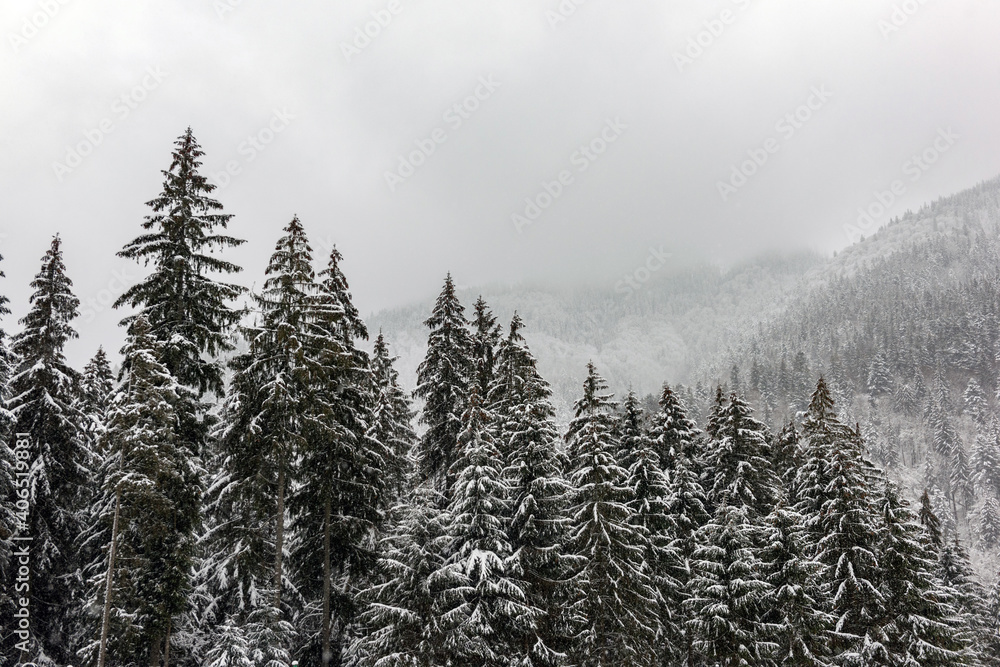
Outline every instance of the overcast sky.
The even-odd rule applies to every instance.
[[[892,204],[872,224],[1000,173],[1000,4],[994,0],[575,0],[378,0],[347,2],[240,0],[4,0],[0,5],[0,184],[0,243],[14,314],[3,325],[13,333],[27,306],[28,286],[53,233],[64,235],[68,270],[85,305],[71,357],[82,361],[102,341],[117,350],[119,314],[104,307],[138,271],[114,254],[137,233],[149,199],[158,194],[174,139],[190,124],[205,151],[203,171],[223,186],[215,195],[235,217],[231,231],[251,242],[229,256],[246,268],[244,282],[257,282],[282,226],[297,212],[319,251],[332,242],[342,250],[356,299],[364,314],[436,294],[446,270],[462,285],[531,280],[613,282],[644,262],[652,248],[729,263],[768,249],[836,250],[849,242],[844,227],[896,187]]]

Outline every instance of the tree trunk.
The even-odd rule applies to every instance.
[[[161,648],[161,643],[162,639],[159,635],[152,638],[150,645],[149,667],[158,667],[159,663]]]
[[[280,611],[281,601],[282,573],[283,540],[284,536],[284,501],[285,473],[283,460],[279,458],[278,483],[277,512],[276,541],[275,568],[275,609]]]
[[[167,632],[166,634],[164,652],[163,667],[169,667],[170,652],[171,644],[172,624],[172,620],[168,620]]]
[[[116,547],[120,510],[121,491],[119,487],[116,491],[116,498],[109,555],[109,561],[106,579],[106,590],[98,662],[98,667],[104,667],[106,659],[107,638],[109,629],[113,579],[116,554]]]
[[[322,663],[323,667],[328,667],[332,657],[332,653],[330,645],[331,629],[331,500],[327,496],[324,507],[324,545],[323,582],[323,608]]]

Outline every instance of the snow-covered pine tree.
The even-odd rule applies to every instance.
[[[160,361],[161,351],[148,322],[141,317],[132,322],[123,352],[124,381],[113,399],[102,440],[101,492],[95,504],[81,551],[97,555],[84,572],[90,577],[87,607],[97,622],[88,644],[81,653],[101,665],[135,663],[159,665],[162,656],[169,656],[172,630],[178,617],[188,609],[191,571],[195,554],[195,533],[200,521],[202,472],[176,433],[179,385]]]
[[[690,619],[685,601],[690,597],[690,582],[692,574],[692,562],[697,547],[698,531],[710,521],[712,517],[708,510],[708,500],[696,468],[697,464],[683,455],[675,458],[673,470],[669,473],[669,494],[667,502],[667,514],[671,523],[670,533],[672,537],[671,547],[679,556],[678,568],[670,574],[678,581],[681,600],[674,613],[682,614],[684,635],[680,649],[686,660],[685,665],[694,665],[695,656],[693,647],[694,635],[689,623]]]
[[[684,598],[681,582],[674,577],[684,566],[683,557],[671,531],[673,524],[669,506],[671,491],[668,474],[663,468],[653,442],[645,432],[642,409],[636,394],[630,390],[623,402],[618,431],[620,435],[620,449],[619,460],[628,472],[627,485],[632,496],[629,504],[633,512],[633,523],[642,528],[647,538],[645,561],[649,568],[658,596],[660,627],[656,644],[660,653],[659,664],[668,664],[672,661],[683,660],[684,619],[680,606]]]
[[[260,295],[255,295],[259,321],[244,330],[250,348],[232,361],[234,373],[219,432],[217,471],[206,495],[213,522],[204,540],[205,562],[200,566],[200,594],[210,605],[203,613],[211,626],[243,628],[251,614],[264,607],[273,606],[278,612],[259,612],[261,637],[272,622],[284,623],[283,593],[294,586],[284,567],[285,545],[286,502],[296,459],[303,446],[314,408],[310,389],[314,364],[308,353],[319,347],[311,321],[316,289],[309,244],[302,223],[295,217],[285,228],[266,269],[266,278]],[[232,637],[233,646],[246,640]],[[283,641],[291,641],[292,635],[283,635]]]
[[[955,610],[962,622],[962,628],[970,634],[973,647],[988,645],[991,639],[990,622],[986,591],[980,582],[973,568],[967,551],[957,538],[945,541],[940,551],[936,569],[936,574],[944,585],[951,593]]]
[[[475,369],[475,377],[483,402],[487,400],[493,381],[496,365],[497,347],[503,334],[497,323],[497,319],[481,295],[474,304],[474,313],[471,323],[473,335],[473,349],[472,353]]]
[[[655,640],[658,634],[657,595],[645,557],[647,538],[644,530],[634,522],[634,512],[629,504],[633,494],[627,485],[627,472],[616,459],[620,446],[615,437],[614,403],[593,363],[588,363],[583,397],[575,404],[575,416],[566,435],[572,467],[570,478],[573,486],[567,550],[581,561],[573,579],[579,593],[573,609],[582,622],[572,650],[572,659],[582,667],[595,667],[628,664],[643,666],[652,665],[655,659]]]
[[[388,487],[392,495],[391,499],[394,503],[401,495],[413,469],[413,448],[418,438],[413,428],[414,412],[408,395],[399,384],[399,375],[394,366],[397,357],[391,356],[387,342],[380,331],[375,341],[371,363],[374,388],[376,393],[373,420],[370,436],[391,450],[396,467],[383,470],[390,477]]]
[[[419,367],[415,395],[425,401],[419,421],[428,427],[418,443],[417,454],[419,470],[424,479],[431,479],[446,498],[449,494],[452,482],[449,478],[449,472],[458,455],[457,439],[470,385],[475,382],[474,343],[464,312],[456,294],[453,280],[448,273],[443,289],[436,302],[431,317],[424,322],[430,331],[426,356]]]
[[[688,597],[684,603],[689,616],[687,623],[693,640],[693,651],[697,659],[693,664],[734,666],[764,664],[777,647],[768,637],[774,632],[762,619],[765,601],[770,593],[759,546],[765,542],[764,528],[756,519],[753,508],[737,497],[732,504],[724,493],[719,499],[712,519],[698,531],[692,562],[692,575],[687,583]]]
[[[793,489],[796,476],[806,460],[805,452],[800,442],[800,437],[794,422],[788,422],[775,437],[771,449],[771,456],[772,466],[784,489]],[[789,499],[793,505],[798,500],[793,497]]]
[[[829,634],[833,627],[833,617],[824,609],[828,591],[824,590],[821,581],[822,564],[808,556],[809,535],[802,515],[781,501],[766,519],[765,545],[760,554],[765,573],[765,579],[770,587],[763,604],[764,611],[763,620],[770,640],[776,647],[771,657],[775,664],[784,667],[825,667],[830,665]]]
[[[925,488],[920,498],[921,506],[918,515],[918,520],[922,527],[924,536],[935,549],[940,549],[943,545],[943,537],[941,521],[935,512],[928,492]]]
[[[970,466],[974,472],[973,481],[978,492],[985,496],[993,495],[1000,498],[1000,425],[994,417],[988,430],[981,430],[977,436],[971,455]]]
[[[879,561],[881,572],[880,592],[882,596],[884,647],[892,657],[892,664],[925,665],[929,667],[972,664],[968,637],[949,603],[949,595],[935,578],[936,554],[932,545],[921,537],[922,530],[893,483],[887,481],[878,503],[881,515]]]
[[[333,635],[334,623],[340,630],[351,621],[354,588],[360,588],[360,575],[373,569],[371,553],[390,498],[387,471],[399,470],[393,450],[371,436],[374,415],[375,397],[368,355],[357,347],[357,339],[367,339],[367,329],[353,303],[347,280],[340,266],[343,258],[334,246],[327,266],[319,275],[320,282],[306,317],[313,333],[304,339],[303,361],[308,368],[305,382],[302,438],[295,474],[296,484],[288,502],[296,538],[290,556],[297,576],[299,593],[319,615],[319,626],[313,634],[317,651],[310,645],[300,661],[302,666],[340,664],[341,638]],[[339,594],[333,593],[334,577],[342,581]]]
[[[871,396],[876,397],[892,394],[894,387],[894,381],[890,367],[883,353],[880,351],[873,356],[869,369],[866,385],[867,391]]]
[[[452,541],[448,561],[438,576],[448,584],[443,593],[443,601],[447,607],[442,616],[446,636],[445,645],[452,663],[477,667],[498,667],[511,664],[531,664],[528,653],[542,610],[532,607],[528,601],[525,583],[519,579],[508,534],[510,490],[503,475],[501,458],[490,431],[490,415],[482,406],[478,386],[473,384],[458,439],[460,455],[453,465],[452,477],[455,481],[449,505],[450,523],[447,531]]]
[[[706,486],[709,499],[714,507],[726,502],[732,505],[749,507],[751,519],[766,516],[775,506],[780,490],[780,482],[771,467],[767,427],[752,417],[750,406],[735,394],[731,394],[729,400],[719,415],[717,428],[705,454]]]
[[[489,397],[489,405],[496,421],[497,447],[506,463],[504,475],[510,494],[510,538],[514,571],[524,583],[530,605],[545,612],[537,620],[535,638],[529,638],[528,654],[532,665],[539,667],[560,664],[568,647],[568,635],[564,612],[571,589],[566,580],[570,573],[569,559],[561,552],[567,529],[566,504],[569,488],[563,476],[561,459],[557,444],[559,438],[549,385],[538,373],[536,361],[520,333],[523,323],[515,312],[510,325],[509,335],[498,345],[496,370]]]
[[[659,399],[659,409],[651,418],[649,434],[654,449],[664,469],[673,469],[675,459],[679,456],[684,456],[689,460],[694,460],[696,453],[696,441],[700,433],[694,421],[688,418],[686,408],[668,384],[664,384]]]
[[[101,434],[103,430],[106,413],[110,406],[110,402],[115,388],[115,377],[103,347],[99,347],[97,352],[84,368],[81,380],[79,394],[79,408],[89,419],[88,431],[92,441],[99,446]]]
[[[86,433],[86,418],[75,405],[80,376],[64,359],[64,345],[78,336],[71,323],[78,314],[79,300],[72,294],[72,282],[66,275],[61,240],[56,235],[42,260],[42,268],[31,284],[30,311],[20,322],[25,328],[13,338],[12,349],[18,360],[11,384],[10,408],[15,420],[14,433],[27,433],[30,444],[30,467],[28,480],[30,513],[25,533],[32,537],[31,601],[33,636],[37,642],[31,656],[22,656],[21,661],[39,660],[41,655],[65,665],[74,659],[70,637],[76,623],[75,610],[83,587],[78,575],[81,565],[74,544],[85,523],[84,511],[91,499],[92,473],[96,458]]]
[[[989,408],[985,393],[976,378],[972,377],[969,381],[963,394],[963,411],[974,419],[980,426],[985,425]]]
[[[379,546],[378,582],[363,593],[362,600],[365,604],[359,620],[360,631],[347,649],[346,664],[352,667],[431,667],[444,664],[447,659],[443,611],[446,607],[442,592],[450,582],[441,578],[451,542],[447,529],[451,522],[449,512],[441,508],[444,501],[428,482],[416,488],[399,510],[400,520]]]
[[[984,550],[991,550],[1000,546],[1000,503],[995,496],[989,496],[983,502],[975,518],[974,530],[977,540],[976,546]]]
[[[860,438],[836,418],[833,399],[825,382],[821,377],[811,399],[803,425],[807,460],[796,480],[797,509],[803,516],[815,542],[816,558],[824,565],[823,580],[831,593],[830,610],[837,620],[832,645],[838,661],[878,660],[883,649],[880,629],[876,621],[882,612],[882,597],[877,587],[880,574],[878,559],[879,516],[873,505],[868,486],[872,476],[872,466],[863,457]]]
[[[217,257],[218,252],[241,245],[244,241],[219,232],[227,228],[233,215],[222,213],[223,205],[209,195],[218,187],[199,172],[203,152],[189,127],[176,141],[169,168],[163,172],[164,181],[161,193],[146,204],[152,211],[141,225],[145,232],[126,245],[117,255],[154,267],[149,276],[127,290],[114,304],[116,308],[128,306],[138,309],[138,313],[125,318],[124,323],[129,323],[141,314],[148,320],[157,339],[164,343],[163,360],[169,371],[183,385],[192,389],[196,398],[209,391],[221,397],[224,389],[223,370],[215,356],[233,350],[229,330],[240,321],[242,313],[228,304],[243,293],[243,288],[214,280],[214,275],[239,273],[240,267]]]

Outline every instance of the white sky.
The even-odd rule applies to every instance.
[[[357,302],[364,313],[434,295],[449,269],[461,285],[534,280],[612,284],[645,261],[651,246],[728,263],[768,249],[836,249],[848,243],[843,227],[898,178],[905,191],[879,221],[1000,173],[1000,3],[990,0],[667,0],[562,0],[573,15],[552,25],[560,0],[398,0],[397,11],[365,48],[347,58],[342,48],[391,4],[388,0],[345,2],[242,0],[4,0],[0,6],[0,249],[7,278],[0,287],[13,300],[14,315],[3,324],[10,333],[27,308],[28,285],[54,232],[67,239],[67,266],[81,300],[97,304],[121,293],[114,272],[137,273],[114,253],[138,233],[146,202],[158,193],[174,139],[190,124],[206,152],[204,170],[215,175],[233,160],[241,170],[217,196],[236,217],[231,232],[251,242],[229,257],[245,267],[244,283],[258,282],[281,227],[298,212],[319,249],[327,239],[341,247]],[[113,352],[121,345],[120,314],[92,306],[70,355],[79,364],[102,342]],[[549,208],[519,234],[511,218],[565,169],[573,179]],[[439,127],[446,140],[392,193],[384,175]],[[724,203],[716,184],[769,139],[776,152]],[[806,102],[814,88],[832,93],[791,136],[775,122]],[[295,116],[252,160],[240,144],[268,127],[275,110]],[[926,171],[903,167],[906,160],[932,146],[940,129],[959,135]],[[481,76],[499,83],[460,124],[443,113],[475,92]],[[616,117],[624,127],[605,133],[616,140],[593,162],[574,154]],[[54,166],[90,135],[101,140],[73,171],[57,175]],[[680,70],[675,57],[700,35],[707,47]],[[894,14],[900,29],[883,35]]]

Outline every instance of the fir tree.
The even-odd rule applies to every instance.
[[[342,255],[333,247],[327,268],[322,272],[314,299],[307,306],[307,323],[312,332],[303,338],[307,377],[303,379],[303,424],[294,491],[288,502],[297,537],[291,555],[299,583],[298,592],[320,608],[319,642],[323,666],[339,657],[339,637],[332,637],[336,606],[338,628],[350,623],[351,600],[342,593],[334,600],[333,577],[348,577],[347,585],[357,584],[348,575],[372,570],[371,547],[387,506],[390,478],[384,473],[401,468],[394,458],[394,451],[372,436],[375,398],[368,355],[356,347],[357,339],[367,339],[367,330],[352,301],[347,280],[340,267]]]
[[[763,664],[778,647],[767,638],[771,631],[760,619],[771,586],[764,579],[764,569],[758,545],[764,542],[763,528],[753,520],[753,508],[737,499],[736,503],[728,503],[729,495],[723,495],[712,519],[698,531],[692,563],[693,574],[688,584],[689,597],[685,603],[690,616],[688,623],[693,639],[693,649],[704,664],[714,664],[728,667]]]
[[[584,623],[573,647],[574,659],[582,667],[629,664],[651,665],[654,653],[653,644],[658,632],[656,592],[644,560],[647,538],[642,529],[635,525],[634,514],[629,505],[633,494],[627,486],[627,473],[615,459],[620,445],[615,439],[614,406],[604,381],[590,362],[583,396],[575,405],[576,418],[571,422],[567,435],[570,457],[574,465],[571,475],[573,492],[568,550],[582,561],[573,581],[580,592],[574,611]]]
[[[649,434],[653,447],[663,467],[667,469],[673,468],[676,458],[682,455],[691,460],[695,455],[695,442],[699,433],[696,425],[687,415],[684,405],[669,386],[664,383],[658,404],[660,409],[652,416]]]
[[[463,429],[459,436],[460,458],[453,464],[455,484],[449,506],[451,520],[448,532],[453,542],[450,549],[452,553],[440,577],[451,584],[443,593],[448,608],[442,616],[447,625],[446,644],[455,664],[483,667],[504,665],[528,660],[526,638],[535,637],[535,625],[542,611],[529,605],[524,583],[516,575],[505,517],[509,516],[510,491],[503,477],[501,459],[490,431],[490,416],[482,406],[477,386],[473,385],[463,420]]]
[[[474,315],[472,319],[473,341],[472,355],[475,367],[475,378],[481,396],[485,401],[488,396],[493,380],[496,364],[496,357],[497,347],[502,336],[501,328],[497,324],[497,320],[486,303],[480,295],[474,305]]]
[[[43,654],[56,661],[67,663],[73,658],[69,636],[76,622],[71,616],[82,588],[77,574],[81,565],[73,546],[86,521],[82,509],[88,505],[95,457],[85,430],[86,418],[75,405],[80,374],[68,366],[63,352],[66,342],[78,336],[71,323],[78,313],[79,300],[72,294],[72,283],[66,275],[60,238],[56,235],[42,260],[42,268],[30,286],[35,290],[30,299],[31,311],[19,322],[25,327],[13,340],[13,351],[18,360],[11,382],[11,411],[15,421],[14,432],[28,434],[30,467],[28,481],[30,514],[25,533],[32,536],[31,605],[34,637],[39,644],[33,648],[33,658]]]
[[[222,204],[209,196],[217,187],[199,172],[203,152],[189,127],[176,141],[170,167],[165,171],[162,192],[146,204],[153,210],[141,225],[146,232],[128,244],[117,255],[155,267],[150,275],[126,291],[114,304],[116,308],[127,306],[139,309],[139,313],[125,318],[125,324],[133,321],[140,314],[148,320],[157,339],[163,343],[163,361],[172,375],[198,395],[211,392],[221,396],[223,392],[223,371],[214,356],[234,349],[227,334],[243,314],[227,305],[244,291],[239,286],[213,281],[213,274],[234,274],[242,269],[214,254],[241,245],[244,241],[218,232],[227,228],[233,215],[222,213]]]
[[[110,402],[115,388],[115,377],[103,347],[99,347],[98,351],[85,367],[81,380],[79,405],[80,409],[91,421],[90,430],[92,440],[97,442],[103,429],[104,417],[110,406]]]
[[[775,438],[771,450],[772,467],[784,487],[789,489],[794,488],[795,479],[806,458],[805,453],[800,443],[800,437],[793,421],[782,428]]]
[[[833,617],[823,609],[828,592],[823,589],[821,582],[822,565],[808,556],[808,535],[803,517],[781,501],[767,518],[765,545],[761,552],[766,581],[770,587],[763,605],[765,610],[764,618],[771,640],[776,646],[772,658],[778,666],[817,667],[829,665],[829,633],[833,627]]]
[[[879,397],[893,393],[894,382],[889,364],[882,353],[878,351],[872,359],[868,374],[866,386],[869,394],[874,397]]]
[[[985,394],[975,377],[971,377],[963,394],[963,411],[974,419],[981,426],[985,424],[986,417],[988,416],[988,405]]]
[[[934,577],[935,559],[932,546],[920,539],[921,529],[892,483],[886,483],[880,502],[882,521],[882,535],[880,547],[880,560],[882,579],[880,586],[884,602],[885,648],[891,655],[894,664],[938,665],[942,666],[969,664],[969,649],[964,640],[961,628],[950,607],[947,592],[942,589]]]
[[[208,560],[201,566],[201,579],[213,606],[209,612],[217,623],[244,623],[252,612],[271,606],[281,619],[283,591],[292,586],[284,566],[287,501],[295,459],[304,446],[307,429],[314,424],[315,411],[310,392],[315,365],[309,353],[319,347],[312,321],[316,284],[310,263],[311,251],[302,225],[296,216],[285,228],[268,265],[262,292],[256,297],[260,321],[244,331],[250,349],[232,361],[234,374],[220,429],[218,472],[208,492],[214,523],[205,539]],[[270,612],[261,612],[261,618],[270,619]]]
[[[925,489],[920,499],[921,505],[918,516],[919,523],[921,524],[925,537],[935,549],[940,549],[943,544],[943,536],[940,519],[934,511],[928,491]]]
[[[510,494],[510,538],[514,571],[524,583],[530,605],[544,612],[538,620],[534,637],[528,637],[526,651],[533,665],[554,665],[561,661],[568,646],[564,614],[570,588],[566,580],[569,573],[568,558],[561,552],[567,529],[564,507],[570,489],[563,477],[557,442],[559,436],[555,423],[555,411],[550,401],[551,389],[537,371],[537,363],[520,333],[522,322],[516,313],[512,319],[508,336],[498,345],[496,374],[490,392],[490,404],[496,419],[497,446],[506,463],[504,475]]]
[[[446,582],[442,582],[438,573],[444,571],[450,540],[446,529],[451,523],[448,511],[440,509],[444,499],[427,484],[415,489],[412,499],[400,508],[400,519],[395,528],[382,542],[379,549],[378,583],[364,592],[364,600],[367,604],[359,620],[363,631],[348,649],[347,665],[361,667],[431,667],[444,664],[447,659],[443,611],[446,607],[443,592]]]
[[[396,467],[385,471],[390,477],[389,487],[395,499],[402,493],[413,466],[412,461],[413,447],[418,439],[412,425],[415,414],[411,407],[410,399],[399,383],[399,374],[393,366],[397,358],[390,355],[388,344],[381,331],[375,341],[371,363],[372,369],[372,380],[376,394],[372,425],[370,436],[391,450]]]
[[[976,489],[985,495],[993,494],[1000,497],[1000,426],[994,418],[988,432],[979,432],[974,445],[970,462],[970,467],[974,472],[973,479]]]
[[[99,611],[99,630],[83,653],[98,657],[98,664],[138,661],[156,665],[169,650],[175,620],[188,609],[189,576],[194,560],[196,530],[200,520],[201,471],[177,437],[175,412],[179,387],[160,360],[160,349],[145,318],[139,318],[130,326],[129,337],[122,352],[128,372],[108,414],[107,429],[103,435],[102,492],[95,505],[92,524],[84,541],[84,550],[97,549],[100,555],[86,570],[91,574],[89,608]]]
[[[457,456],[457,438],[470,386],[475,380],[475,368],[473,357],[474,341],[468,329],[463,307],[456,296],[454,283],[449,273],[431,316],[424,323],[430,330],[427,354],[418,369],[416,396],[426,401],[419,421],[428,427],[419,441],[417,454],[419,470],[425,479],[431,479],[447,498],[452,484],[448,474]]]
[[[991,550],[1000,545],[1000,501],[991,496],[985,499],[976,517],[975,532],[978,540],[977,545],[980,549]]]
[[[668,477],[661,464],[653,443],[644,431],[641,407],[634,392],[629,392],[623,404],[619,429],[621,444],[620,460],[628,472],[627,485],[632,497],[630,502],[634,524],[641,527],[647,538],[645,561],[649,567],[658,595],[660,626],[661,635],[656,643],[660,648],[662,661],[683,657],[675,648],[683,646],[684,626],[679,604],[683,601],[681,584],[674,576],[682,567],[682,557],[670,531],[673,525],[669,507],[671,492]]]
[[[705,456],[706,475],[709,498],[714,505],[720,505],[725,497],[727,502],[734,505],[743,505],[749,508],[751,517],[766,516],[776,503],[778,491],[778,481],[770,465],[766,427],[751,416],[751,408],[740,398],[733,393],[718,417],[718,424]]]

